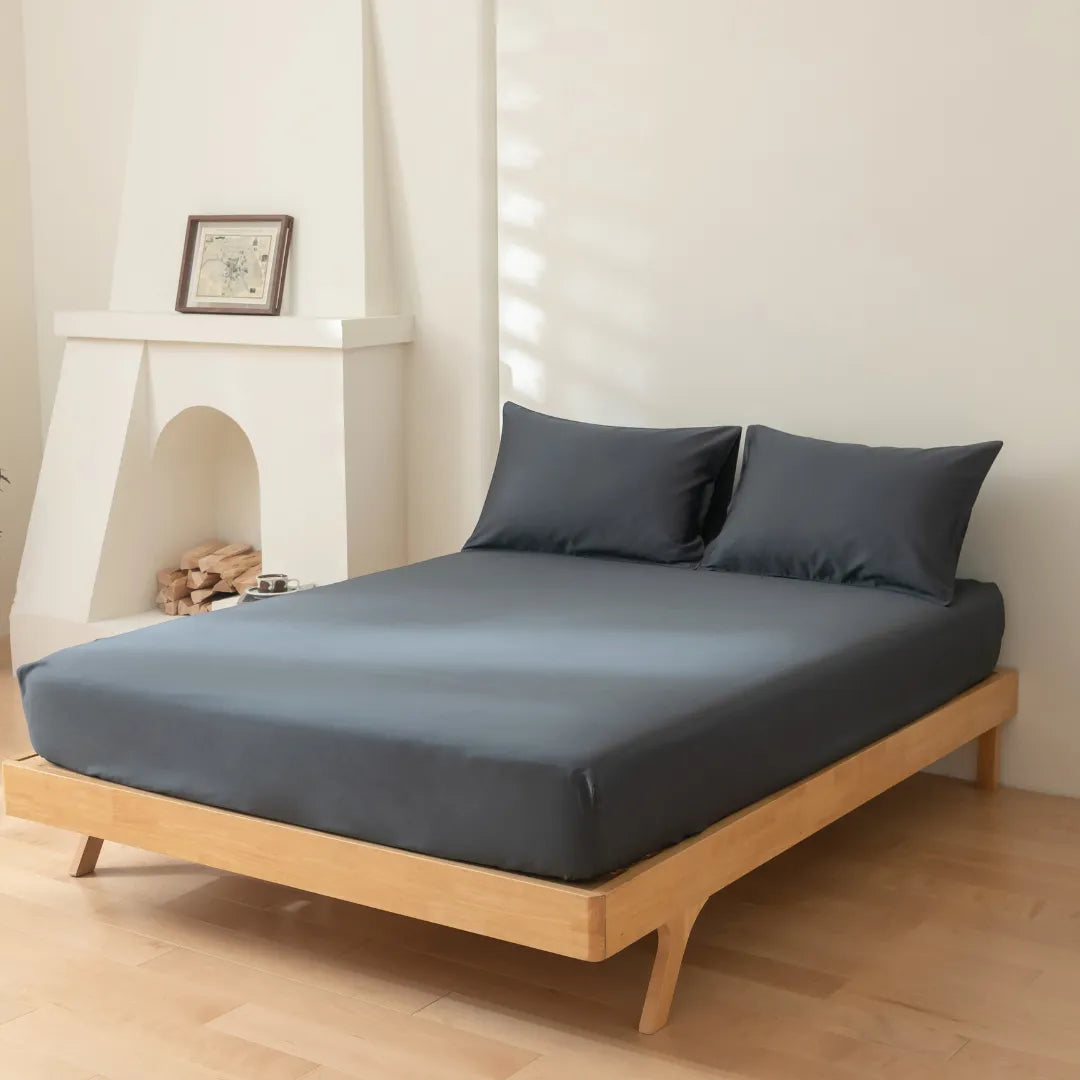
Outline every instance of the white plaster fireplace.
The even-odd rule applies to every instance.
[[[187,548],[219,531],[254,535],[222,535],[223,540],[260,543],[264,566],[319,585],[402,563],[405,557],[402,345],[411,338],[411,318],[385,315],[350,319],[153,314],[102,311],[61,313],[56,317],[56,331],[68,341],[11,616],[12,659],[16,666],[65,646],[168,619],[154,608],[155,573]]]
[[[258,544],[265,568],[319,584],[399,564],[405,559],[403,354],[413,329],[398,304],[372,25],[367,0],[320,0],[317,16],[286,0],[266,0],[254,21],[247,5],[205,0],[146,0],[135,6],[140,27],[138,61],[108,310],[59,313],[54,324],[66,347],[10,621],[13,659],[17,665],[64,646],[169,618],[154,608],[155,575],[193,544],[210,539]],[[188,214],[289,213],[296,221],[281,317],[172,313]],[[316,317],[339,311],[362,317]]]

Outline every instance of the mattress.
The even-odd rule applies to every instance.
[[[448,858],[567,880],[593,879],[673,843],[901,727],[988,676],[997,661],[1004,620],[1001,594],[994,585],[962,581],[951,606],[874,589],[569,556],[489,551],[468,551],[274,600],[168,623],[61,651],[19,670],[32,744],[48,761],[86,775],[244,813]]]

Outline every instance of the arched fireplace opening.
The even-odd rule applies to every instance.
[[[182,552],[210,539],[261,546],[260,474],[251,442],[239,424],[220,410],[205,405],[184,408],[163,427],[149,454],[129,454],[117,485],[93,595],[92,616],[97,619],[116,619],[148,612],[155,607],[158,569],[178,565]],[[152,437],[144,429],[136,426],[128,440]]]
[[[240,426],[222,411],[205,405],[185,408],[162,429],[151,460],[151,490],[160,496],[153,533],[153,564],[157,568],[175,564],[182,552],[203,541],[216,538],[229,543],[247,543],[259,549],[261,537],[259,472],[251,442]]]

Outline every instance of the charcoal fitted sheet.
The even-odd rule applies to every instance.
[[[1004,620],[1001,595],[994,585],[962,581],[951,606],[868,588],[566,556],[491,551],[468,551],[300,594],[165,624],[61,651],[21,669],[20,678],[33,746],[45,759],[83,774],[280,821],[455,859],[569,880],[599,876],[660,849],[892,732],[988,676],[997,661]]]

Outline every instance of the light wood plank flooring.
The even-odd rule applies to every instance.
[[[1080,802],[1009,791],[988,795],[943,778],[920,775],[712,899],[693,932],[670,1026],[651,1038],[633,1030],[651,962],[652,941],[640,943],[604,964],[589,965],[106,844],[97,875],[74,882],[65,875],[73,837],[14,819],[0,820],[0,1077],[15,1080],[210,1080],[297,1080],[473,1078],[529,1080],[835,1080],[967,1080],[1080,1078]]]

